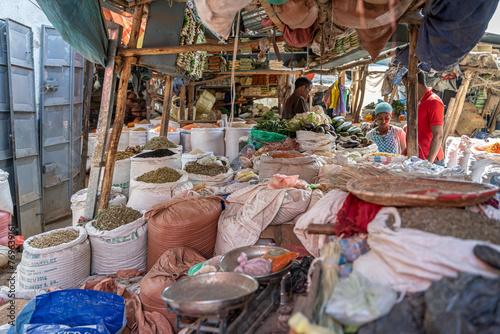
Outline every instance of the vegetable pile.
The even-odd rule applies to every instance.
[[[255,129],[270,132],[272,132],[284,135],[289,136],[288,126],[290,121],[286,120],[280,120],[277,116],[273,111],[268,111],[259,121]]]
[[[289,125],[289,131],[294,132],[302,129],[308,124],[312,124],[315,128],[321,125],[330,124],[332,121],[329,116],[321,112],[322,110],[315,112],[310,112],[298,114],[290,120]]]

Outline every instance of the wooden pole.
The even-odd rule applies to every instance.
[[[98,210],[100,212],[104,210],[108,207],[115,163],[115,158],[124,121],[127,93],[129,78],[131,73],[132,65],[136,63],[138,59],[131,57],[129,57],[124,60],[122,69],[120,75],[120,80],[117,94],[115,120],[114,121],[109,150],[108,150],[106,158],[105,172],[101,189],[101,195]],[[139,36],[144,6],[145,5],[140,5],[135,7],[133,20],[128,48],[136,49]]]
[[[195,86],[192,84],[188,84],[188,115],[187,120],[191,120],[190,119],[194,120],[193,115],[194,117],[194,102]]]
[[[409,28],[409,53],[408,74],[407,79],[408,83],[407,88],[408,89],[407,94],[407,156],[410,157],[419,155],[418,146],[418,116],[417,95],[418,91],[417,80],[417,72],[418,60],[416,54],[416,47],[418,36],[418,26],[413,24]]]
[[[180,96],[179,117],[178,116],[179,121],[183,120],[187,120],[187,116],[185,114],[185,109],[186,91],[186,86],[184,85],[180,92]]]
[[[145,48],[137,49],[133,48],[121,49],[119,52],[119,56],[126,57],[149,55],[159,55],[174,54],[186,52],[207,51],[213,53],[218,53],[222,51],[234,51],[234,44],[216,44],[204,43],[202,44],[196,44],[179,46],[157,47]],[[259,39],[243,43],[238,43],[238,50],[259,46]],[[276,36],[276,42],[281,42],[285,41],[284,36]],[[273,39],[269,38],[269,42],[271,43]]]
[[[173,82],[174,78],[171,76],[167,76],[165,80],[164,94],[163,105],[162,119],[161,121],[160,136],[167,136],[170,117],[170,114],[173,95]]]
[[[398,90],[398,85],[393,85],[393,89],[391,93],[390,98],[388,103],[392,105],[392,103],[394,100]]]
[[[87,157],[88,145],[89,127],[90,107],[93,84],[93,79],[95,71],[95,65],[89,61],[85,59],[84,89],[83,103],[82,128],[82,150],[81,155],[80,178],[80,187],[81,189],[85,188],[86,171]]]
[[[361,79],[359,93],[359,100],[357,104],[355,112],[353,115],[353,122],[356,123],[360,122],[360,118],[365,92],[367,76],[368,76],[368,65],[363,65],[361,72]]]

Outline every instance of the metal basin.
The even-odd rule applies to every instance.
[[[181,280],[171,285],[164,289],[161,295],[166,305],[167,310],[183,314],[198,315],[223,314],[233,309],[239,308],[244,305],[253,297],[259,286],[258,282],[250,276],[241,273],[217,272],[198,275]]]
[[[262,256],[268,252],[274,250],[281,250],[286,251],[286,249],[279,247],[271,246],[255,245],[253,246],[247,246],[238,248],[230,251],[223,256],[220,261],[220,268],[225,272],[234,272],[234,270],[239,264],[237,259],[243,251],[247,255],[248,259],[251,259]],[[258,276],[252,277],[261,283],[266,283],[271,281],[280,279],[291,269],[293,265],[293,261],[292,261],[280,270],[274,273],[268,275]]]

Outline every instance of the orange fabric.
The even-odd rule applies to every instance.
[[[285,251],[287,250],[273,250],[275,251],[270,251],[262,256],[265,259],[272,261],[272,273],[279,271],[281,269],[296,258],[299,254],[300,253]]]
[[[119,284],[112,278],[103,278],[103,279],[86,283],[80,289],[84,289],[108,292],[113,293],[122,297],[125,299],[125,306],[127,322],[127,327],[132,334],[155,334],[159,333],[170,334],[174,334],[175,332],[171,324],[163,314],[156,312],[143,311],[141,300],[137,294],[126,289],[125,285]]]
[[[146,276],[142,279],[140,287],[140,297],[145,311],[162,313],[161,314],[165,315],[173,325],[175,320],[175,315],[168,313],[160,293],[168,286],[183,278],[187,277],[189,269],[193,266],[206,260],[201,254],[191,249],[183,247],[177,247],[168,250],[158,259]]]

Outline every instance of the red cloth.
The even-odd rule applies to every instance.
[[[355,196],[349,193],[344,203],[337,216],[337,220],[335,224],[334,231],[337,236],[344,234],[344,238],[348,238],[359,233],[367,233],[367,226],[374,218],[379,211],[383,206],[378,205],[365,202],[359,199]]]
[[[292,29],[284,23],[283,26],[283,36],[287,43],[295,47],[304,47],[309,46],[312,42],[317,26],[316,21],[313,25],[308,28],[304,29]],[[265,26],[275,26],[274,22],[268,17],[266,17],[261,20],[261,24]]]

